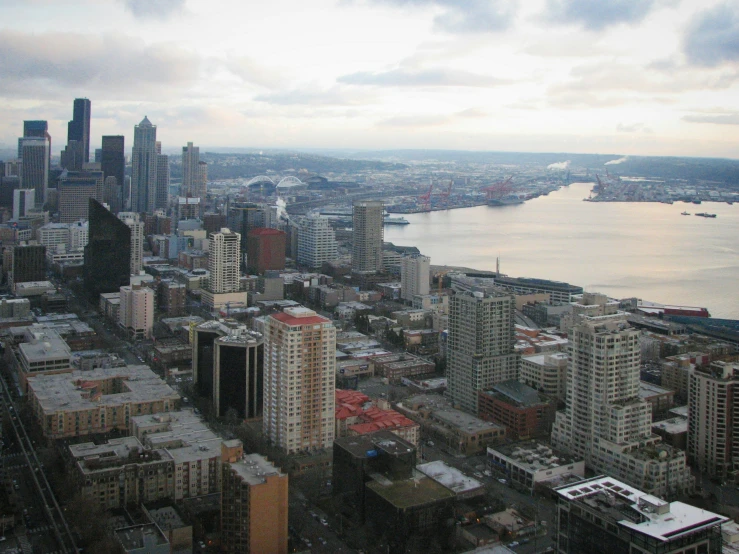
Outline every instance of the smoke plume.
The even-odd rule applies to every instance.
[[[570,164],[570,160],[566,160],[568,161],[553,163],[548,165],[547,168],[549,170],[566,170],[569,168]]]
[[[604,164],[605,165],[617,165],[626,162],[628,159],[628,157],[621,157],[621,158],[609,161]]]

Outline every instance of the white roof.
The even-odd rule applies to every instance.
[[[415,468],[440,484],[458,494],[482,488],[482,485],[479,481],[467,476],[457,469],[449,466],[442,461],[434,461],[419,465]]]

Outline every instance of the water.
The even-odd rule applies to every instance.
[[[435,264],[494,270],[499,255],[502,273],[517,277],[534,277],[564,281],[619,298],[635,296],[646,300],[664,303],[707,307],[714,317],[739,319],[739,204],[713,203],[694,204],[626,203],[594,203],[581,201],[589,195],[592,184],[577,183],[517,206],[473,208],[407,215],[410,225],[385,227],[385,239],[398,245],[415,246]],[[717,219],[695,217],[695,212],[717,213]],[[691,212],[690,216],[679,215],[684,211]]]

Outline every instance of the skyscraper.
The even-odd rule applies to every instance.
[[[429,294],[430,288],[430,258],[419,254],[415,254],[404,256],[401,260],[401,299],[411,302],[415,295],[424,295]]]
[[[135,212],[154,212],[156,203],[157,165],[156,138],[156,126],[152,125],[148,118],[144,117],[140,124],[135,126],[132,158],[131,210]]]
[[[481,292],[461,292],[451,297],[449,317],[449,331],[447,353],[447,370],[448,386],[447,393],[454,405],[467,412],[477,415],[478,392],[501,382],[518,377],[518,355],[514,352],[515,338],[514,330],[515,298],[512,294],[502,292],[487,295]]]
[[[285,270],[285,264],[286,238],[286,233],[277,229],[263,228],[257,228],[249,231],[247,235],[247,267],[249,272],[260,275],[269,270]]]
[[[691,490],[693,479],[686,465],[685,453],[661,444],[658,436],[651,433],[651,407],[639,394],[641,351],[639,341],[640,332],[628,325],[624,311],[613,314],[596,316],[581,315],[569,336],[569,366],[567,376],[567,402],[565,411],[557,413],[552,432],[552,442],[554,446],[583,458],[588,466],[655,495],[669,495]],[[586,306],[590,295],[585,294]]]
[[[323,263],[336,259],[338,254],[335,233],[327,218],[315,215],[300,218],[298,224],[298,234],[297,263],[312,269],[320,268]]]
[[[157,141],[157,157],[156,190],[155,209],[166,209],[168,205],[170,178],[170,172],[169,159],[168,155],[161,154],[161,143]]]
[[[18,139],[18,158],[22,158],[21,143],[22,138],[30,138],[34,137],[39,138],[46,138],[49,143],[49,149],[51,152],[51,137],[48,132],[48,122],[44,120],[25,120],[23,128],[23,137]]]
[[[356,201],[353,206],[353,236],[352,259],[352,272],[359,273],[370,273],[381,272],[383,268],[382,249],[384,232],[383,227],[383,201]]]
[[[59,222],[64,223],[71,223],[83,219],[88,219],[89,205],[89,198],[102,201],[103,191],[103,171],[73,171],[65,170],[59,178],[58,189]]]
[[[263,340],[261,336],[248,330],[245,325],[240,325],[228,334],[219,338],[214,341],[214,388],[213,401],[215,412],[220,417],[225,417],[232,410],[239,419],[254,419],[262,416],[263,408]]]
[[[68,142],[75,141],[80,144],[80,148],[82,153],[82,162],[85,163],[89,162],[90,141],[90,131],[91,103],[89,99],[83,98],[78,98],[74,100],[73,109],[73,118],[68,124]]]
[[[49,173],[49,142],[47,138],[35,137],[30,138],[23,138],[21,141],[21,152],[22,160],[20,182],[20,189],[33,189],[35,192],[35,202],[36,206],[41,207],[46,202]]]
[[[16,284],[24,282],[42,281],[46,279],[46,247],[42,245],[29,245],[25,243],[11,247],[10,254],[10,265],[8,269],[8,283],[12,289]]]
[[[264,401],[263,428],[264,434],[273,444],[288,453],[304,452],[330,448],[335,437],[335,360],[336,330],[330,320],[306,308],[286,308],[284,312],[271,315],[265,320],[264,354]]]
[[[109,187],[109,192],[105,201],[111,206],[111,210],[115,213],[121,210],[125,200],[123,192],[124,186],[125,162],[125,141],[124,136],[120,135],[102,136],[102,150],[101,169],[103,172],[106,187]],[[108,178],[115,178],[115,183],[108,181]],[[113,201],[116,196],[118,201]]]
[[[188,142],[186,146],[182,148],[182,185],[180,195],[184,197],[200,197],[199,190],[199,147],[193,146],[193,142]]]
[[[223,227],[219,233],[213,233],[210,237],[208,262],[209,275],[208,288],[202,292],[203,304],[212,309],[216,309],[231,303],[246,303],[246,293],[240,290],[240,281],[241,235]]]
[[[121,286],[127,286],[130,282],[131,234],[130,228],[95,199],[89,198],[89,220],[88,243],[85,248],[83,272],[84,284],[86,290],[93,300],[97,301],[100,293],[119,292]]]
[[[198,187],[197,192],[197,196],[202,199],[202,204],[204,207],[207,191],[208,165],[205,161],[200,161],[198,164],[198,176],[197,183]]]
[[[146,224],[141,221],[138,213],[130,212],[122,212],[118,214],[118,218],[126,224],[131,229],[130,242],[130,275],[138,275],[143,267],[144,228]]]

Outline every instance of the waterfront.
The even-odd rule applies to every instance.
[[[720,203],[687,204],[584,202],[593,184],[575,183],[567,187],[517,206],[493,207],[481,206],[472,208],[406,215],[410,225],[385,228],[385,240],[399,245],[416,246],[436,264],[495,270],[496,257],[500,256],[502,272],[515,277],[536,277],[559,280],[582,286],[589,291],[600,291],[619,298],[635,296],[650,301],[707,307],[713,316],[739,319],[739,206]],[[718,214],[714,219],[693,216],[698,211]],[[682,211],[689,211],[691,216],[681,216]]]

